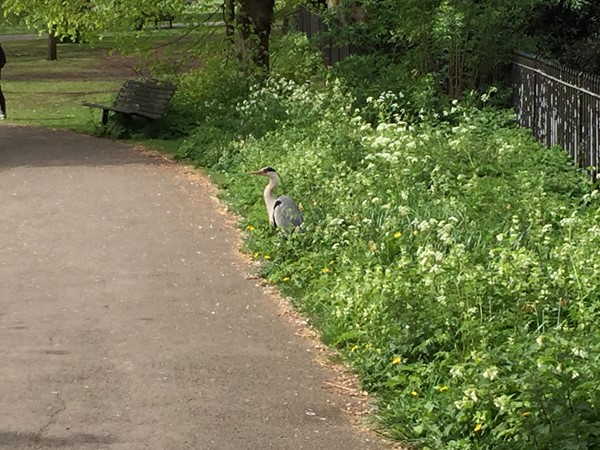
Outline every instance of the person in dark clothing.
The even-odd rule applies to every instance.
[[[1,80],[0,83],[0,120],[2,120],[6,118],[6,101],[1,89]],[[1,72],[6,63],[6,56],[2,47],[0,43],[0,81],[1,79]]]

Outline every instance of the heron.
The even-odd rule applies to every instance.
[[[280,180],[278,173],[271,167],[268,166],[256,171],[248,172],[253,175],[264,176],[269,178],[269,184],[265,187],[263,195],[270,224],[274,227],[284,229],[300,227],[304,221],[303,217],[296,203],[288,195],[282,195],[276,198],[273,192],[278,185]]]

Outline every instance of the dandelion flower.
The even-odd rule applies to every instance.
[[[266,260],[267,260],[271,259],[270,255],[266,254],[262,257]]]
[[[448,390],[450,388],[446,385],[443,385],[438,388],[439,392],[443,392],[442,393]]]
[[[418,393],[417,392],[413,390],[410,394],[410,395],[414,397],[418,396]]]
[[[354,352],[359,349],[359,346],[358,345],[354,345],[351,349],[351,350],[349,351]]]
[[[401,359],[401,358],[397,356],[392,360],[392,364],[395,365],[400,364],[402,360]]]
[[[481,430],[483,426],[481,423],[479,423],[474,427],[474,431],[477,432]]]
[[[524,417],[526,417],[530,415],[530,412],[529,411],[525,411],[520,414]]]
[[[327,267],[325,267],[321,269],[322,273],[326,274],[330,272],[330,269]]]
[[[399,232],[397,232],[394,234],[394,238],[398,239],[399,238],[402,236],[402,233],[398,231]]]
[[[254,260],[255,259],[258,259],[260,255],[259,252],[255,252],[253,255]]]
[[[246,228],[247,230],[251,232],[255,230],[255,227],[251,225],[248,225]]]
[[[290,280],[290,277],[285,277],[281,280],[284,282],[286,282]]]

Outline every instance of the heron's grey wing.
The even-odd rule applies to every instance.
[[[275,227],[284,228],[291,226],[297,227],[301,225],[304,221],[303,217],[297,205],[290,197],[283,195],[276,200],[273,211],[273,222]]]

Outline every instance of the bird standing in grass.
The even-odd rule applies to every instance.
[[[276,228],[287,229],[300,227],[304,221],[303,217],[296,203],[288,196],[284,195],[275,198],[273,193],[280,180],[276,171],[270,167],[265,167],[257,171],[250,172],[250,174],[269,177],[269,184],[265,187],[263,195],[270,223]]]

